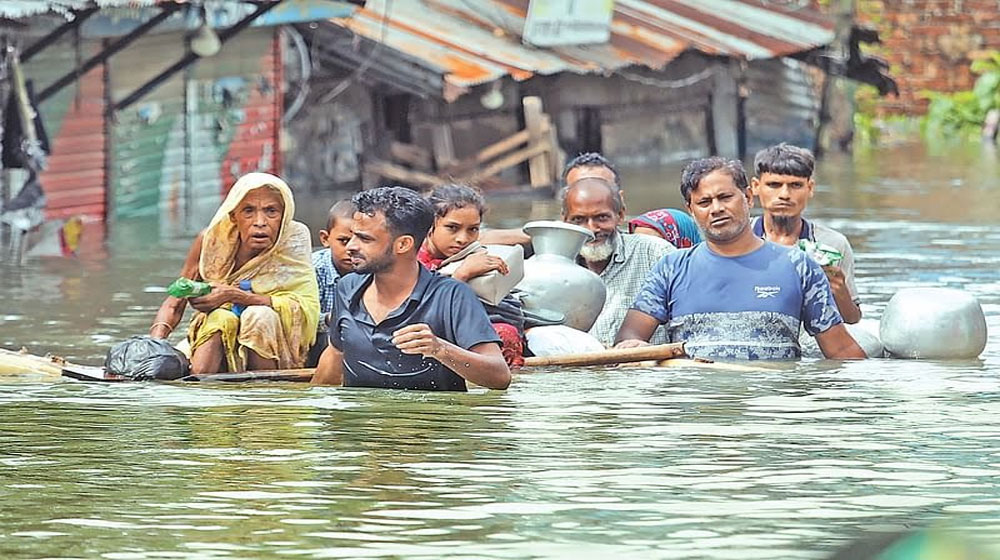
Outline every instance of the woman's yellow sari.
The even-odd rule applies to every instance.
[[[229,304],[208,314],[197,312],[190,323],[188,337],[192,352],[207,341],[216,333],[221,333],[229,372],[240,372],[246,370],[246,352],[248,348],[263,358],[276,360],[280,369],[302,367],[316,335],[319,313],[318,287],[314,270],[311,264],[311,235],[306,225],[292,220],[295,208],[291,190],[282,179],[266,173],[248,173],[235,183],[204,233],[199,264],[200,277],[206,281],[236,285],[242,280],[250,280],[253,293],[271,296],[272,308],[247,308],[239,318],[231,312]],[[273,246],[250,260],[238,270],[233,270],[239,242],[238,231],[231,215],[249,192],[255,189],[269,187],[280,193],[284,203],[284,210],[277,240]]]

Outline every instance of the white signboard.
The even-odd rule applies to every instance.
[[[523,42],[537,46],[548,46],[605,43],[610,40],[610,29],[614,0],[530,0],[527,16],[523,33]]]

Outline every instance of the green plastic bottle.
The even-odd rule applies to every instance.
[[[196,281],[186,278],[181,277],[174,281],[167,289],[167,293],[172,296],[180,298],[199,297],[208,294],[212,288],[209,283]]]

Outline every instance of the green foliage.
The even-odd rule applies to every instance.
[[[881,130],[875,117],[867,113],[855,112],[853,117],[854,129],[855,131],[854,142],[862,146],[873,146],[877,144],[881,136]]]
[[[978,132],[988,112],[994,109],[1000,109],[1000,51],[993,51],[987,57],[973,62],[970,69],[979,76],[971,90],[948,94],[926,91],[922,94],[931,100],[926,117],[925,133],[929,136],[958,136]]]
[[[861,146],[873,146],[879,143],[882,135],[882,129],[880,125],[880,121],[876,115],[876,107],[879,97],[877,89],[871,85],[860,84],[855,92],[855,111],[853,117],[855,143]]]

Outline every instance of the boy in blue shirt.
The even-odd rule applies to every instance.
[[[327,229],[319,230],[319,239],[323,248],[312,252],[311,261],[316,274],[319,291],[320,317],[316,341],[310,350],[306,363],[307,367],[315,367],[319,357],[325,349],[328,343],[327,332],[330,314],[333,308],[336,286],[339,279],[352,271],[351,261],[347,251],[347,245],[352,235],[351,228],[355,207],[349,199],[343,199],[333,204],[328,211]]]

